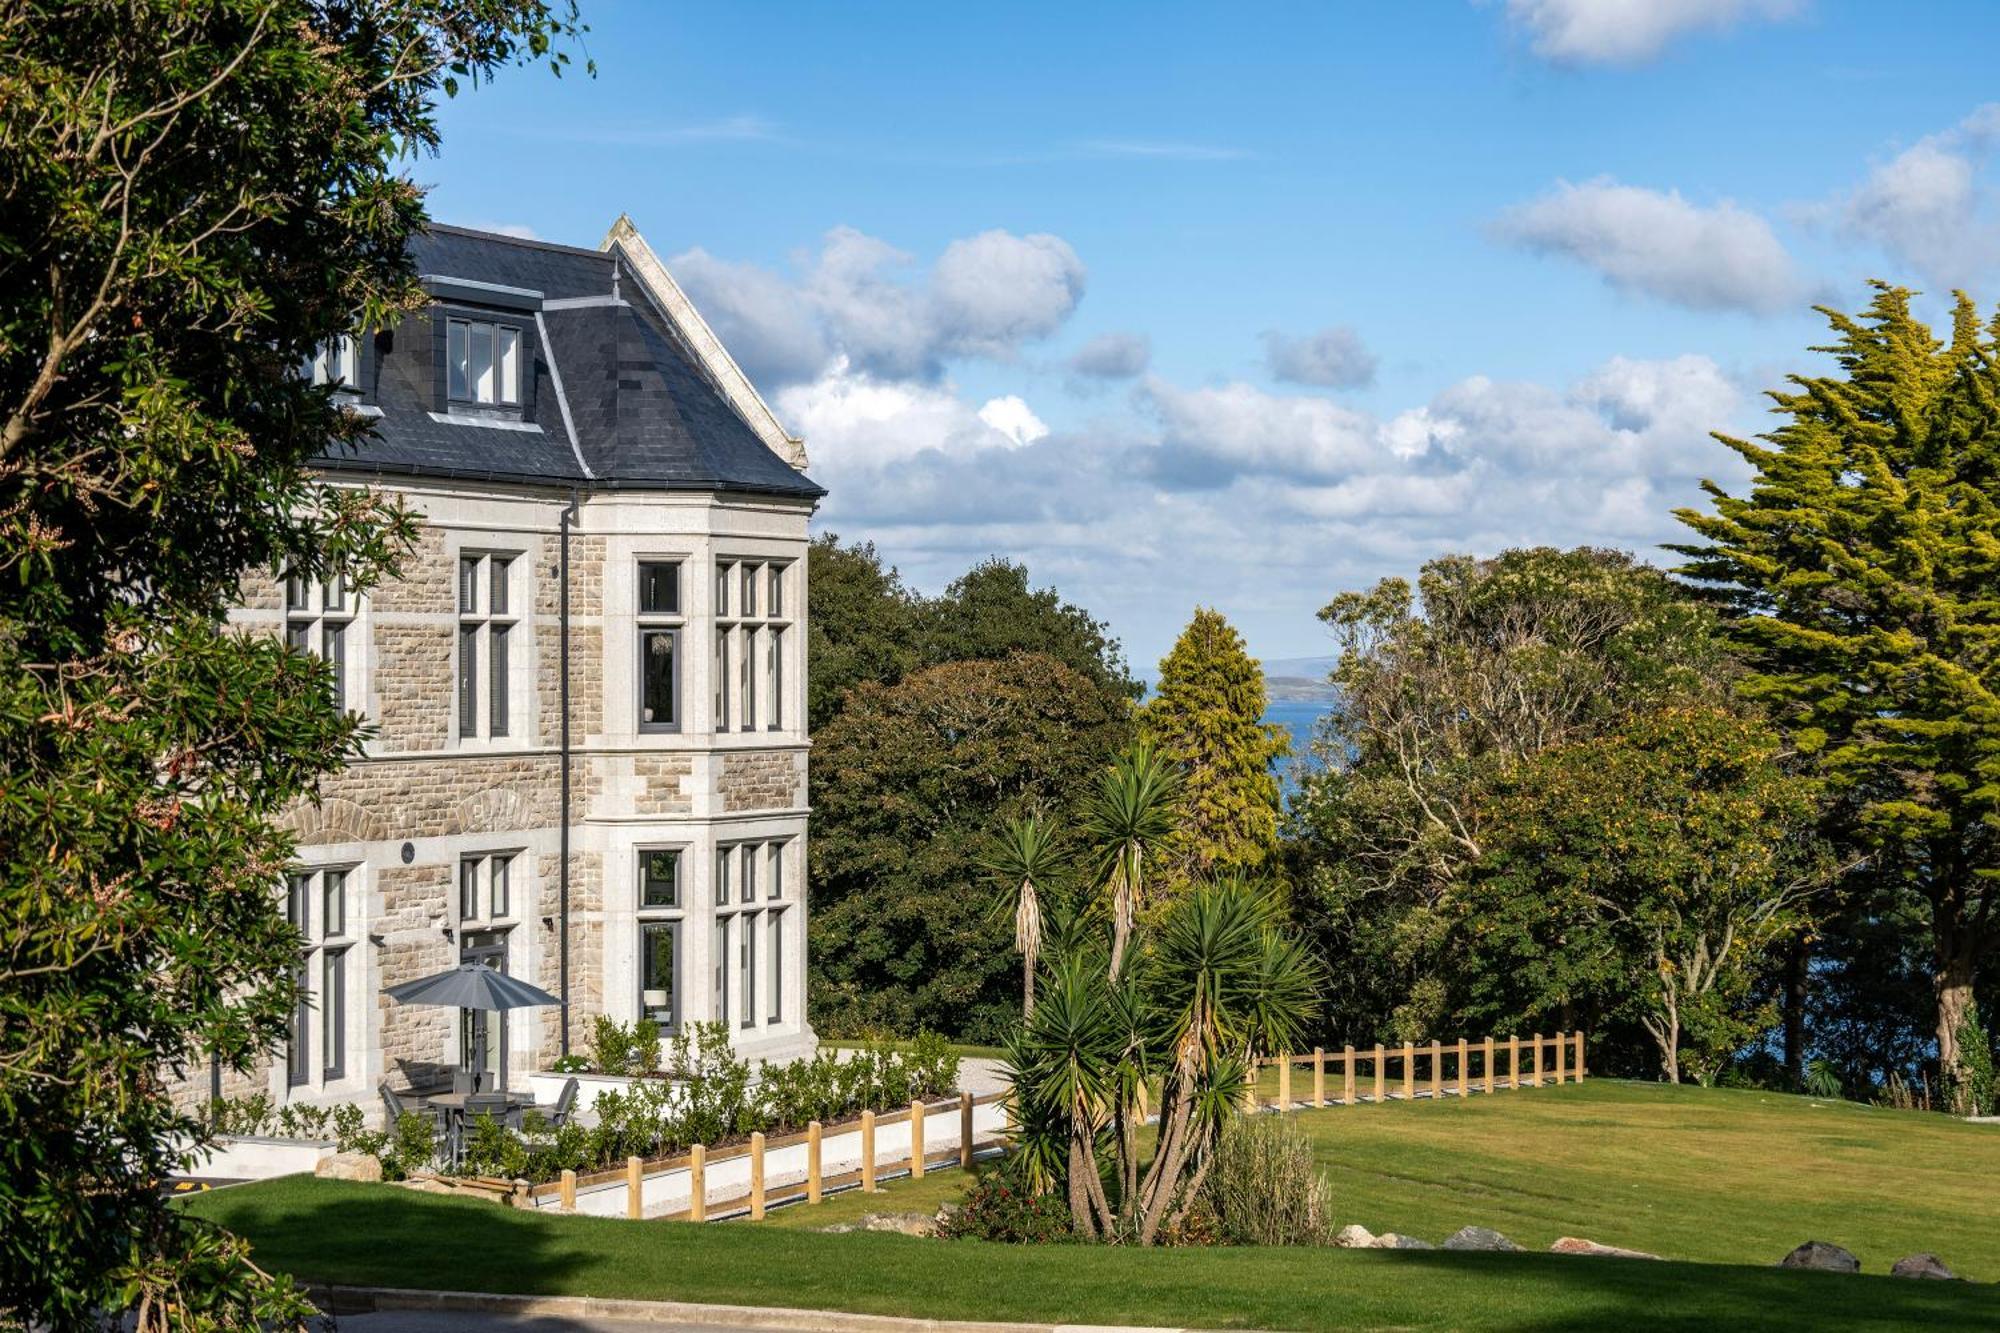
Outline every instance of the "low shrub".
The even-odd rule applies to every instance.
[[[1062,1198],[1036,1193],[1003,1167],[981,1171],[964,1193],[959,1207],[949,1212],[938,1224],[938,1237],[1030,1244],[1056,1243],[1075,1240],[1069,1208]]]
[[[225,1098],[210,1103],[211,1126],[216,1134],[231,1136],[252,1136],[262,1134],[272,1123],[273,1103],[268,1093],[259,1093],[247,1098]]]
[[[1331,1190],[1314,1161],[1311,1138],[1285,1116],[1235,1116],[1225,1125],[1205,1187],[1204,1200],[1213,1211],[1223,1236],[1232,1243],[1266,1245],[1322,1245],[1330,1240]]]
[[[597,1073],[618,1076],[636,1076],[657,1072],[660,1067],[661,1040],[658,1025],[650,1019],[640,1019],[629,1025],[622,1024],[606,1015],[598,1015],[594,1021],[590,1044],[592,1065]]]

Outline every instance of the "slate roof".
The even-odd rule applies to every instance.
[[[374,438],[351,449],[331,445],[321,461],[329,470],[568,485],[589,489],[739,491],[817,499],[825,491],[769,448],[718,389],[698,356],[680,338],[674,326],[612,252],[591,251],[437,225],[413,243],[412,258],[427,282],[444,288],[454,309],[480,310],[481,284],[517,290],[492,294],[494,317],[520,324],[533,342],[523,411],[500,425],[473,424],[464,412],[439,413],[433,313],[414,313],[386,340],[378,338],[363,371],[362,403],[379,410]]]

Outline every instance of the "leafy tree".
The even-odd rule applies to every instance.
[[[1343,703],[1323,721],[1312,747],[1317,766],[1292,804],[1291,877],[1327,956],[1341,958],[1328,1004],[1340,1037],[1420,1040],[1436,1033],[1452,1005],[1447,940],[1455,895],[1492,840],[1494,787],[1536,755],[1611,732],[1668,701],[1715,699],[1726,693],[1728,664],[1709,612],[1693,604],[1671,578],[1616,551],[1510,550],[1488,561],[1450,555],[1425,565],[1416,590],[1397,578],[1335,599],[1320,614],[1338,634],[1341,652],[1332,677]]]
[[[1911,314],[1908,291],[1883,285],[1862,317],[1827,310],[1838,374],[1791,377],[1792,388],[1770,394],[1783,423],[1755,441],[1718,437],[1755,469],[1746,495],[1706,484],[1714,511],[1679,513],[1700,540],[1683,546],[1687,573],[1711,586],[1731,615],[1730,634],[1750,665],[1744,692],[1765,703],[1853,809],[1846,833],[1871,854],[1873,875],[1906,883],[1928,904],[1935,1037],[1942,1083],[1964,1079],[1959,1040],[1981,962],[1994,940],[2000,884],[2000,569],[2000,325],[1982,329],[1972,303],[1961,295],[1946,344]]]
[[[808,567],[808,723],[815,734],[835,715],[847,690],[866,681],[892,685],[918,664],[916,638],[922,600],[904,586],[895,568],[885,568],[872,542],[842,546],[836,533],[817,536],[809,548]]]
[[[900,1031],[930,1030],[968,1037],[992,1037],[1019,1020],[1006,929],[992,913],[971,910],[992,851],[990,830],[1037,810],[1066,823],[1106,760],[1130,736],[1129,710],[1084,677],[1050,658],[1021,653],[997,662],[952,663],[918,670],[893,685],[862,684],[817,738],[814,758],[817,835],[810,842],[815,924],[810,992],[815,1023],[832,1032],[879,1025]]]
[[[1771,1009],[1752,998],[1759,977],[1773,966],[1774,950],[1809,924],[1803,908],[1833,877],[1815,833],[1815,782],[1786,769],[1776,733],[1754,719],[1717,706],[1668,707],[1639,717],[1617,731],[1535,755],[1499,782],[1487,813],[1488,847],[1455,900],[1460,917],[1451,945],[1473,1014],[1507,1030],[1542,1030],[1577,1012],[1633,1021],[1652,1039],[1663,1076],[1679,1083],[1684,1063],[1708,1083],[1735,1052],[1770,1025]]]
[[[272,821],[354,751],[357,723],[337,713],[324,667],[223,625],[243,570],[281,566],[362,587],[395,558],[408,521],[363,492],[319,484],[308,461],[367,428],[299,375],[299,364],[338,332],[379,326],[423,298],[404,248],[423,218],[421,191],[396,169],[404,152],[435,146],[434,98],[522,59],[564,60],[550,45],[579,30],[572,8],[526,0],[245,0],[0,5],[0,905],[0,1318],[70,1329],[129,1307],[141,1329],[295,1324],[308,1307],[248,1262],[244,1245],[169,1208],[156,1187],[206,1131],[165,1096],[164,1076],[211,1053],[240,1068],[282,1038],[298,950],[273,891],[291,846]]]
[[[951,661],[996,660],[1014,653],[1038,653],[1054,659],[1089,679],[1113,699],[1137,700],[1141,688],[1128,673],[1118,642],[1109,636],[1106,626],[1075,605],[1064,602],[1054,588],[1031,589],[1027,567],[995,557],[982,562],[948,586],[941,596],[924,602],[919,619],[920,653],[927,665]]]
[[[1157,691],[1139,713],[1140,736],[1181,772],[1177,822],[1161,851],[1163,869],[1171,881],[1182,884],[1226,870],[1256,873],[1268,870],[1276,859],[1280,791],[1274,764],[1289,752],[1287,731],[1261,722],[1268,702],[1262,671],[1246,651],[1242,638],[1219,612],[1200,607],[1161,664]]]

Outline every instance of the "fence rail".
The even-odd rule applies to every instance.
[[[953,1101],[912,1103],[908,1109],[882,1114],[865,1110],[858,1119],[827,1127],[812,1121],[804,1132],[773,1139],[755,1133],[741,1146],[714,1152],[699,1144],[681,1157],[650,1160],[631,1156],[621,1168],[582,1175],[565,1170],[558,1181],[534,1187],[528,1194],[531,1206],[598,1215],[705,1221],[738,1213],[761,1219],[770,1207],[797,1202],[818,1204],[826,1194],[852,1188],[874,1193],[885,1175],[902,1171],[920,1178],[930,1166],[970,1166],[976,1154],[999,1143],[1006,1132],[1005,1092],[976,1097],[963,1092]]]
[[[1286,1053],[1257,1060],[1258,1069],[1276,1067],[1278,1093],[1266,1105],[1279,1110],[1456,1096],[1582,1081],[1586,1074],[1585,1034],[1579,1031],[1551,1036],[1461,1038],[1452,1043],[1376,1045],[1371,1049],[1348,1046],[1335,1053],[1318,1048],[1308,1054]],[[1310,1081],[1310,1097],[1294,1099],[1294,1075],[1302,1064]],[[1328,1098],[1329,1074],[1338,1076],[1340,1096]],[[1253,1106],[1261,1101],[1260,1089],[1253,1081],[1247,1098]]]

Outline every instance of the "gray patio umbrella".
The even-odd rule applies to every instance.
[[[492,1011],[559,1005],[562,1001],[541,988],[506,975],[482,963],[467,962],[428,977],[387,988],[383,992],[398,1003]]]

